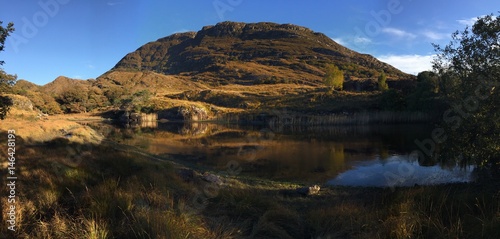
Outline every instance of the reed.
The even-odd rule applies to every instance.
[[[383,111],[376,111],[372,112],[342,113],[336,113],[316,115],[289,112],[276,114],[270,113],[269,114],[265,113],[255,114],[250,113],[238,114],[227,114],[219,116],[214,121],[231,123],[250,124],[265,124],[271,127],[290,126],[298,125],[315,126],[342,125],[358,125],[381,124],[398,124],[421,123],[431,122],[434,118],[430,115],[423,112],[405,112]]]

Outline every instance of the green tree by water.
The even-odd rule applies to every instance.
[[[434,69],[439,74],[440,86],[440,91],[449,106],[449,110],[445,111],[443,117],[443,124],[446,134],[439,137],[444,143],[439,152],[444,159],[458,159],[462,162],[474,162],[482,168],[491,172],[490,176],[500,177],[500,96],[499,92],[500,82],[500,16],[489,15],[479,18],[471,28],[467,27],[464,31],[453,33],[451,42],[443,48],[437,45],[434,46],[438,54],[434,62]]]
[[[328,86],[335,90],[341,90],[343,89],[344,77],[344,73],[336,66],[332,64],[329,64],[326,69],[326,72],[324,78],[324,84]]]
[[[2,69],[0,68],[0,120],[3,120],[6,116],[9,110],[13,103],[9,97],[3,96],[1,94],[10,93],[12,85],[16,82],[17,76],[8,74]],[[14,30],[13,23],[9,23],[6,27],[1,26],[4,22],[0,21],[0,52],[4,50],[4,44],[6,39]],[[4,61],[0,61],[0,66],[4,64]]]
[[[439,97],[440,88],[439,83],[439,76],[435,72],[429,71],[422,71],[417,76],[417,80],[415,89],[409,94],[408,94],[406,98],[408,110],[414,111],[433,112],[439,112],[442,110],[441,97]]]
[[[438,93],[439,91],[439,79],[438,75],[434,72],[430,71],[422,71],[424,72],[420,72],[417,76],[417,90],[426,91],[424,92]]]

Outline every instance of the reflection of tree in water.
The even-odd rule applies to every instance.
[[[334,143],[328,150],[326,160],[321,160],[319,163],[317,172],[323,172],[340,171],[346,167],[345,162],[345,157],[344,144],[340,143]]]

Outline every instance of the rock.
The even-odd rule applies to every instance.
[[[222,185],[223,183],[222,179],[219,176],[205,172],[202,176],[201,178],[205,181],[217,184],[218,185]]]
[[[157,114],[155,113],[149,114],[132,112],[128,111],[121,111],[123,112],[119,113],[118,118],[119,122],[125,124],[139,124],[145,122],[156,122],[157,120]]]
[[[124,111],[118,118],[121,123],[128,123],[129,121],[130,113],[128,111]]]
[[[297,191],[298,193],[306,196],[315,195],[319,193],[320,189],[321,189],[319,185],[314,185],[310,187],[306,187],[298,188]]]
[[[208,115],[207,111],[203,108],[191,105],[192,106],[186,107],[180,107],[178,112],[182,117],[185,121],[199,121],[206,120],[208,119]]]
[[[141,118],[139,113],[132,112],[131,114],[130,112],[129,121],[129,122],[133,123],[137,123],[140,122]]]
[[[3,95],[11,99],[12,103],[12,107],[17,109],[20,110],[29,111],[33,111],[34,109],[34,107],[31,101],[27,97],[19,95],[9,94],[7,94]]]

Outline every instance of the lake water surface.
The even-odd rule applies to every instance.
[[[308,183],[353,186],[375,186],[379,187],[423,185],[470,181],[473,168],[460,168],[452,164],[439,164],[428,159],[419,159],[413,152],[418,148],[413,141],[428,138],[433,127],[426,125],[391,125],[312,127],[291,127],[271,128],[263,126],[247,126],[249,127],[200,123],[188,124],[170,124],[166,123],[144,128],[114,129],[107,131],[108,138],[123,144],[127,144],[156,155],[177,157],[196,168],[223,172],[236,164],[241,171],[237,173],[242,176],[251,176],[272,180]]]

